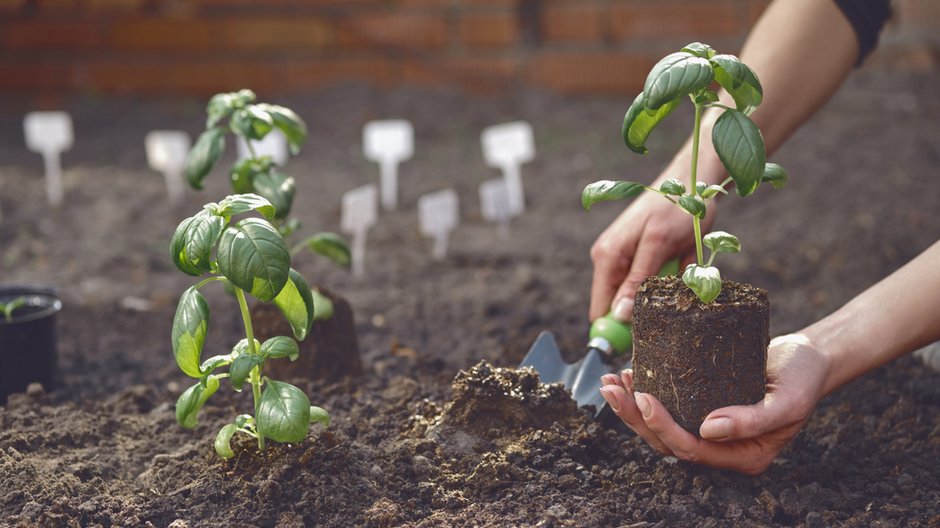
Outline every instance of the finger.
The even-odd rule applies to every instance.
[[[634,302],[637,288],[647,277],[656,275],[667,260],[672,257],[670,248],[657,236],[649,236],[645,230],[639,242],[628,272],[614,295],[612,316],[623,323],[632,321]]]
[[[621,386],[622,381],[617,375],[613,374],[608,374],[601,377],[602,386],[606,386],[613,385]]]
[[[631,261],[630,256],[622,251],[630,242],[612,240],[605,231],[595,243],[591,250],[591,255],[594,267],[592,278],[591,297],[589,317],[592,321],[604,315],[610,310],[613,297],[623,279],[626,275]]]
[[[633,389],[633,383],[634,375],[632,369],[628,368],[629,369],[623,369],[621,373],[621,378],[622,386],[631,392]]]
[[[656,398],[646,393],[634,392],[636,406],[647,428],[671,451],[684,460],[697,461],[696,454],[699,448],[700,440],[677,424],[668,412]]]
[[[699,432],[702,438],[714,441],[725,442],[746,439],[756,438],[801,421],[804,417],[798,414],[798,405],[788,403],[785,398],[769,394],[761,401],[756,404],[747,406],[731,406],[717,409],[709,414],[701,426]]]
[[[630,391],[620,386],[609,385],[601,388],[601,394],[618,417],[639,436],[645,440],[651,447],[666,455],[673,455],[672,451],[647,427]]]

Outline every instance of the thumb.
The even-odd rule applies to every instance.
[[[699,433],[703,439],[715,441],[729,441],[756,438],[777,430],[799,421],[793,417],[790,409],[781,401],[768,394],[761,402],[753,405],[724,407],[711,412],[702,424]]]
[[[615,294],[611,305],[613,318],[624,323],[631,322],[633,315],[634,301],[637,288],[646,278],[657,274],[662,266],[670,257],[670,253],[664,244],[641,240],[636,253],[626,277],[623,281]]]

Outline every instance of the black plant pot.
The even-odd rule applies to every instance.
[[[0,313],[0,404],[5,404],[9,394],[24,391],[30,383],[39,382],[48,390],[53,386],[57,359],[56,346],[56,315],[60,310],[62,305],[53,289],[44,287],[20,286],[0,286],[0,303],[8,303],[20,298],[24,298],[25,304],[14,310],[9,321]]]

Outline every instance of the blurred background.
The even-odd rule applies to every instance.
[[[250,85],[263,96],[301,94],[340,83],[359,82],[384,90],[401,86],[454,87],[472,93],[496,95],[530,86],[567,94],[631,95],[640,88],[651,65],[659,58],[692,40],[704,41],[725,52],[738,51],[748,29],[769,2],[761,0],[417,0],[0,0],[0,92],[33,98],[38,106],[56,106],[63,96],[205,96]],[[936,68],[940,54],[940,3],[936,0],[895,0],[895,18],[883,34],[881,46],[865,67],[922,71]]]

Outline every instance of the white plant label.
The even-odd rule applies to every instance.
[[[184,176],[187,156],[191,146],[190,136],[185,131],[165,130],[156,130],[148,133],[145,137],[145,145],[148,163],[152,169],[164,174],[170,203],[176,205],[181,204],[185,197]]]
[[[360,277],[364,275],[364,268],[366,244],[366,236],[369,228],[375,224],[378,216],[378,189],[374,183],[351,190],[345,193],[342,198],[341,215],[341,229],[352,235],[352,245],[351,250],[353,276]]]
[[[433,253],[434,258],[441,261],[446,257],[449,234],[459,225],[459,201],[457,193],[452,189],[446,189],[421,196],[418,201],[419,225],[422,234],[434,240]]]
[[[524,189],[521,178],[521,165],[534,159],[535,153],[534,139],[531,125],[524,121],[517,121],[488,127],[481,134],[481,141],[485,162],[490,166],[501,170],[507,185],[510,207],[513,217],[522,214],[525,208]]]
[[[60,206],[64,197],[60,156],[62,152],[69,150],[73,146],[74,137],[72,120],[68,113],[59,111],[49,112],[32,112],[26,115],[24,122],[24,129],[26,144],[29,149],[42,155],[44,160],[48,199],[51,205]]]
[[[281,131],[277,129],[272,129],[262,140],[255,140],[251,141],[251,145],[256,157],[269,156],[277,166],[282,167],[288,162],[289,158],[288,141]],[[239,161],[253,157],[248,147],[248,143],[244,138],[239,136],[237,139],[237,148]]]
[[[500,236],[504,238],[508,237],[509,231],[509,221],[513,215],[511,209],[507,185],[503,178],[494,178],[482,182],[479,187],[479,196],[480,200],[481,214],[484,220],[490,222],[497,224]]]
[[[414,151],[414,133],[412,124],[405,120],[381,120],[368,122],[363,128],[363,142],[364,154],[367,159],[379,163],[380,167],[381,200],[384,209],[390,211],[395,210],[397,206],[398,186],[398,164],[412,158]]]

